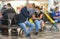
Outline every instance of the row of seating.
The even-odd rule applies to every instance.
[[[1,30],[1,34],[4,35],[19,35],[20,31],[21,33],[21,28],[17,25],[19,24],[13,24],[13,21],[12,21],[16,14],[14,13],[7,13],[8,17],[8,19],[2,19],[2,25],[0,26]],[[7,25],[3,23],[5,20],[5,23],[9,23]]]
[[[20,32],[22,35],[21,31],[22,33],[22,30],[18,24],[17,22],[18,16],[19,15],[17,15],[14,13],[7,13],[8,17],[8,19],[1,19],[3,20],[7,20],[8,21],[8,25],[4,25],[2,24],[1,26],[2,30],[2,34],[11,35],[12,35],[13,32],[13,35],[20,35]],[[45,15],[44,17],[44,20],[47,21],[45,19],[47,19]],[[15,21],[15,19],[13,18],[17,18]],[[16,23],[14,22],[16,21]],[[51,15],[51,14],[50,13],[50,15]],[[12,22],[12,20],[13,20],[13,21]],[[48,19],[48,21],[49,21],[49,20]],[[17,16],[17,17],[16,17],[16,16]]]

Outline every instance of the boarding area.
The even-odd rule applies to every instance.
[[[0,0],[0,39],[60,39],[60,0]]]

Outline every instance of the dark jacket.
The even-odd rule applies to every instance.
[[[3,19],[8,19],[8,17],[7,13],[16,13],[14,9],[13,8],[9,8],[5,10],[4,9],[3,15]],[[2,24],[4,25],[8,25],[8,21],[7,20],[3,20]]]
[[[10,8],[6,9],[3,13],[16,13],[14,9],[15,8]]]
[[[27,7],[23,7],[18,17],[18,23],[22,23],[26,21],[28,17],[29,19],[30,16],[28,10],[27,12]]]

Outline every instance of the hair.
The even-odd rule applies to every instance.
[[[35,9],[35,3],[32,4]]]
[[[7,6],[11,6],[11,4],[9,3],[7,3]]]
[[[55,10],[56,11],[60,8],[58,7],[56,7]]]
[[[40,7],[38,6],[34,7],[40,10]]]
[[[59,9],[59,7],[54,8],[57,9]]]

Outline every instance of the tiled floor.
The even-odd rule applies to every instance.
[[[50,25],[46,27],[48,28],[43,32],[39,32],[39,34],[37,36],[33,34],[32,33],[31,38],[26,37],[14,36],[4,36],[0,35],[0,39],[60,39],[60,31],[58,32],[57,32],[54,30],[51,31],[49,30],[51,26]],[[60,24],[58,24],[59,30],[60,28]]]

